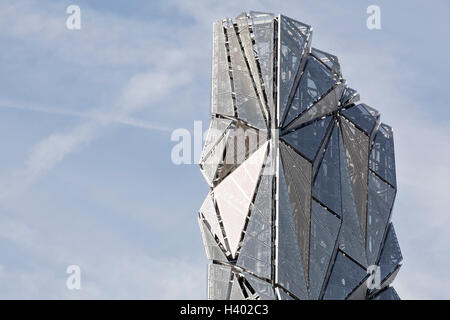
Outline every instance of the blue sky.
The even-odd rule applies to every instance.
[[[285,14],[313,26],[313,46],[337,55],[348,84],[360,92],[361,100],[381,112],[383,121],[394,127],[397,168],[398,191],[393,217],[404,258],[404,264],[394,284],[401,298],[449,298],[450,279],[447,269],[450,264],[450,214],[447,206],[450,154],[450,112],[448,105],[449,44],[448,39],[450,4],[445,1],[434,1],[432,6],[423,1],[284,1],[150,1],[8,1],[0,0],[0,7],[0,187],[0,298],[154,298],[206,298],[206,260],[195,215],[208,190],[197,165],[173,165],[170,156],[174,143],[169,139],[173,129],[186,128],[192,132],[195,120],[202,120],[206,130],[209,114],[212,34],[212,22],[219,17],[233,17],[248,9]],[[82,290],[66,290],[66,266],[79,264],[82,274]],[[82,30],[74,31],[66,29],[66,9],[71,3],[81,7]],[[381,7],[381,30],[367,30],[366,25],[366,7],[375,3]]]

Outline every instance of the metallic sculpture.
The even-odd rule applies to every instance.
[[[234,22],[230,19],[218,20],[214,25],[214,38],[211,111],[212,118],[200,164],[202,172],[211,189],[199,212],[199,223],[208,259],[212,260],[208,267],[208,299],[398,299],[398,295],[390,285],[399,270],[402,257],[390,217],[396,191],[396,184],[392,128],[380,122],[379,112],[364,104],[358,104],[359,94],[344,83],[337,57],[311,47],[312,27],[281,15],[252,12],[239,15]]]

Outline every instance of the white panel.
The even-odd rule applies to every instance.
[[[205,219],[208,223],[211,229],[212,234],[218,237],[219,241],[225,246],[225,244],[220,226],[218,221],[215,207],[213,201],[211,192],[206,198],[203,203],[202,206],[199,211],[204,217]]]
[[[249,211],[249,207],[253,197],[261,169],[264,162],[267,151],[267,146],[268,142],[266,142],[247,160],[243,163],[216,187],[214,193],[223,223],[226,235],[233,257],[234,257],[238,248],[245,221]]]

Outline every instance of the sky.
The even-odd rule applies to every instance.
[[[10,1],[0,0],[0,211],[0,299],[206,299],[206,260],[196,217],[208,189],[197,164],[173,164],[170,153],[176,142],[170,140],[174,129],[183,128],[193,132],[195,121],[202,121],[204,131],[209,123],[212,40],[212,22],[219,18],[236,16],[247,10],[281,13],[313,26],[313,46],[338,56],[344,77],[349,85],[359,91],[362,102],[381,111],[381,120],[394,128],[398,189],[392,217],[405,261],[394,285],[402,299],[448,299],[450,255],[450,214],[447,203],[450,177],[450,112],[448,98],[450,6],[449,1],[437,0],[431,5],[424,1],[299,1],[221,1],[199,0],[130,1],[82,0],[63,1],[37,0]],[[68,30],[66,8],[73,3],[81,8],[81,30]],[[381,8],[381,30],[368,30],[366,7],[374,4]],[[78,265],[81,270],[81,290],[67,290],[68,265]]]

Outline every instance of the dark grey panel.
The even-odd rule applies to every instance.
[[[327,300],[339,300],[346,299],[349,294],[362,282],[366,275],[366,271],[343,254],[340,252],[338,252],[328,283],[325,293],[323,298]]]
[[[307,299],[308,295],[304,270],[296,233],[289,195],[284,173],[283,166],[279,166],[279,209],[278,213],[277,246],[277,267],[276,282],[288,290],[300,299]]]
[[[208,264],[208,300],[223,300],[228,299],[228,295],[229,287],[231,283],[231,267],[215,264]]]
[[[393,135],[392,128],[384,124],[381,124],[377,133],[374,140],[374,144],[372,148],[370,159],[370,168],[387,181],[396,188],[395,156],[394,151]]]
[[[310,30],[309,26],[296,22],[282,15],[279,25],[280,31],[280,49],[279,56],[280,62],[279,101],[280,107],[279,105],[280,113],[279,115],[280,123],[287,108],[287,104],[297,75],[305,62],[303,56],[305,55],[308,45]]]
[[[310,265],[309,269],[310,289],[310,299],[318,299],[336,243],[341,222],[338,218],[315,201],[313,199],[311,210],[311,229],[310,252]]]
[[[310,160],[313,161],[321,145],[325,135],[327,129],[330,123],[332,117],[326,117],[326,118],[313,122],[313,123],[303,127],[283,136],[282,138],[303,155]]]
[[[341,76],[341,70],[340,65],[338,61],[338,57],[326,52],[320,50],[312,47],[311,52],[312,54],[319,59],[322,63],[326,65],[336,73]]]
[[[390,274],[394,271],[396,267],[403,259],[402,255],[395,232],[392,222],[389,227],[388,231],[383,247],[378,265],[380,266],[381,276],[382,282]]]
[[[369,182],[367,228],[366,250],[369,265],[375,264],[380,250],[381,243],[383,239],[387,226],[395,196],[395,190],[390,186],[377,177],[374,173],[370,172],[369,175]]]
[[[364,104],[359,104],[340,111],[346,118],[350,120],[370,136],[376,127],[377,122],[377,118],[375,117],[366,109]]]
[[[342,204],[342,218],[343,222],[340,230],[339,241],[339,248],[354,259],[367,268],[367,260],[365,250],[365,241],[362,234],[362,227],[359,220],[351,181],[344,148],[342,134],[339,135],[340,149],[341,184]]]
[[[344,118],[340,116],[340,121],[348,166],[353,188],[353,192],[358,213],[359,220],[362,228],[363,237],[366,238],[367,203],[367,185],[369,146],[369,138],[361,131],[357,129],[354,125]]]
[[[401,300],[397,293],[393,287],[388,287],[376,295],[373,299],[374,300]]]
[[[282,142],[280,142],[280,148],[283,167],[285,173],[289,197],[291,202],[292,214],[296,233],[305,272],[308,282],[309,256],[310,223],[311,189],[311,183],[312,169],[310,163]]]
[[[339,78],[335,74],[328,70],[326,66],[310,55],[309,55],[306,62],[305,69],[301,77],[298,87],[291,105],[287,113],[283,126],[288,124],[305,110],[309,108],[334,86]]]
[[[294,120],[286,126],[286,130],[290,130],[298,127],[308,122],[321,117],[339,109],[341,107],[339,103],[339,98],[341,95],[343,88],[342,83],[339,83],[330,91],[308,109],[299,117]]]
[[[277,288],[275,289],[276,291],[276,295],[277,293],[278,300],[296,300],[288,294],[283,290],[281,288]]]
[[[325,153],[317,174],[315,178],[312,193],[318,200],[339,215],[341,215],[341,194],[340,181],[339,144],[338,127],[335,125],[327,146]]]
[[[346,106],[356,102],[360,100],[360,96],[358,92],[352,88],[346,87],[343,91],[340,100],[341,105]]]

